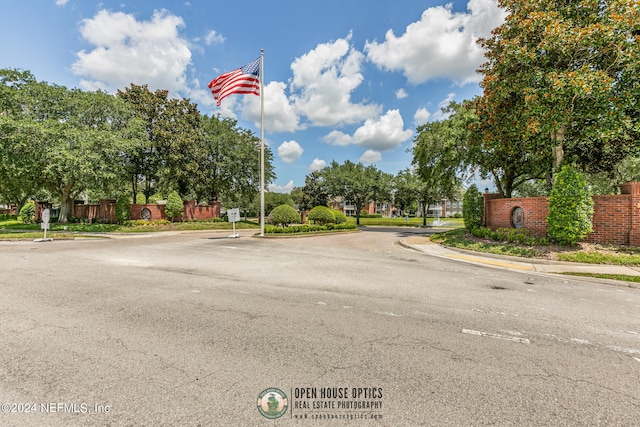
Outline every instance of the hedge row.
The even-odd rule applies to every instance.
[[[352,230],[358,227],[354,224],[327,224],[325,225],[293,225],[286,227],[282,227],[266,225],[265,228],[265,233],[270,234],[285,234],[308,233],[322,232],[338,230]]]

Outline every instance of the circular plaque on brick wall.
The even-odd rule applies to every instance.
[[[511,223],[514,228],[522,228],[524,225],[524,212],[522,208],[520,207],[516,207],[512,210],[511,215]]]
[[[141,211],[141,218],[144,220],[149,220],[151,217],[151,211],[147,208],[143,208]]]

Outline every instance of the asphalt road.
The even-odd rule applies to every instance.
[[[368,229],[360,233],[306,238],[260,239],[248,235],[234,240],[219,232],[158,234],[114,239],[0,243],[0,426],[278,426],[282,425],[449,426],[484,425],[543,426],[632,426],[640,424],[640,290],[599,284],[563,277],[494,269],[433,257],[400,247],[396,242],[413,231],[405,229]],[[271,413],[266,405],[268,398],[281,400]]]

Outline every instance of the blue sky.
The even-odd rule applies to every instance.
[[[102,89],[112,93],[133,84],[148,84],[151,89],[169,89],[172,96],[190,98],[204,114],[237,118],[239,125],[260,135],[260,97],[231,95],[217,108],[206,84],[220,74],[240,67],[257,58],[264,48],[265,120],[265,141],[272,148],[277,179],[268,189],[283,192],[304,184],[305,175],[335,160],[340,163],[349,160],[373,165],[391,174],[411,166],[411,148],[417,126],[441,118],[440,109],[451,100],[462,101],[481,93],[476,69],[485,59],[475,39],[489,36],[491,30],[503,22],[505,16],[494,0],[445,1],[431,0],[324,0],[318,3],[304,0],[246,0],[242,2],[200,0],[182,1],[145,1],[33,0],[20,2],[3,0],[3,24],[0,28],[0,67],[30,70],[38,80],[88,90]]]

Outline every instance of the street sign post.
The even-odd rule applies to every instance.
[[[42,211],[41,216],[42,221],[41,223],[41,227],[44,231],[44,238],[42,239],[36,239],[33,241],[50,241],[54,240],[51,238],[47,238],[47,231],[50,227],[50,210],[47,208]]]
[[[235,223],[239,221],[240,221],[240,215],[239,208],[235,208],[227,211],[228,222],[231,222],[233,225],[233,234],[228,237],[232,238],[236,238],[240,236],[236,232],[235,227]]]

